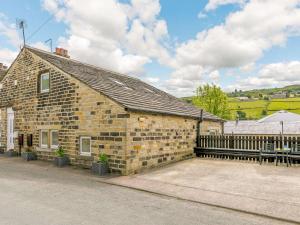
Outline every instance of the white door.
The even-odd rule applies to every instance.
[[[14,110],[13,112],[12,108],[8,108],[7,111],[7,150],[14,149]]]

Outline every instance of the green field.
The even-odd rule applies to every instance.
[[[282,110],[286,110],[291,112],[298,113],[300,114],[300,98],[295,98],[277,99],[267,100],[245,101],[240,101],[234,98],[230,98],[229,101],[229,107],[231,116],[231,120],[236,118],[237,111],[241,111],[246,113],[246,118],[249,119],[258,119],[263,117],[263,110],[266,110],[267,114],[271,114],[277,111]]]

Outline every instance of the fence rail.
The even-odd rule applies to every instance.
[[[300,144],[300,135],[240,135],[235,134],[231,135],[200,135],[200,146],[196,146],[199,148],[206,149],[228,149],[251,150],[258,150],[262,149],[265,145],[265,143],[274,143],[275,148],[281,148],[286,147],[290,148],[296,144]]]

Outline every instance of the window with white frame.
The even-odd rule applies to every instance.
[[[80,136],[80,154],[83,155],[90,156],[91,154],[91,137],[82,136],[81,138]]]
[[[42,93],[49,92],[50,86],[50,76],[49,72],[44,72],[46,73],[42,73],[40,76],[40,92]]]
[[[53,149],[57,149],[59,145],[59,135],[57,130],[51,130],[50,133],[50,138],[51,148]]]
[[[48,130],[41,130],[40,135],[40,147],[43,148],[48,148],[49,133]]]

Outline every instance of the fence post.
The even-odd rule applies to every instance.
[[[203,119],[203,109],[201,109],[199,121],[198,119],[197,124],[197,132],[196,143],[197,147],[200,147],[200,131],[201,127],[200,124],[202,123]]]

